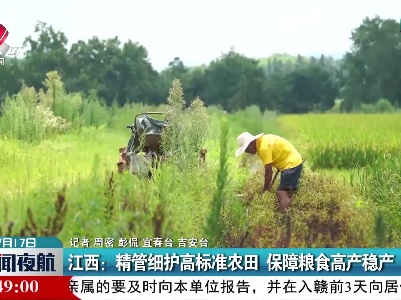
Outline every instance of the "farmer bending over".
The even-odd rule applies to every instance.
[[[280,210],[284,212],[290,205],[292,194],[298,187],[303,164],[302,157],[290,142],[279,136],[271,134],[264,135],[263,133],[254,136],[247,132],[244,132],[238,136],[237,140],[239,148],[237,150],[235,156],[237,157],[245,152],[253,155],[257,153],[265,166],[265,175],[263,193],[270,190],[273,184],[272,179],[273,172],[271,167],[274,167],[281,172],[281,178],[279,186],[276,192],[279,202]]]

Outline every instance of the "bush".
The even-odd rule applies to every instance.
[[[377,113],[377,108],[374,104],[370,104],[362,103],[359,110],[364,113],[366,114],[370,114]]]
[[[377,111],[381,113],[387,113],[392,112],[394,111],[394,107],[392,105],[390,101],[384,98],[382,98],[378,100],[375,106],[376,106]]]
[[[395,111],[395,109],[389,100],[388,100],[384,98],[380,98],[375,104],[371,104],[363,103],[361,104],[359,109],[358,110],[363,113],[369,114],[380,113],[390,113]]]

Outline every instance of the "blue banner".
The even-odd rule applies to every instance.
[[[61,242],[58,238],[54,237],[0,237],[0,249],[18,248],[22,249],[29,248],[64,248]]]
[[[64,252],[63,269],[65,276],[397,276],[401,275],[401,249],[381,249],[357,248],[353,249],[327,248],[311,249],[307,248],[287,249],[215,248],[200,248],[196,249],[186,248],[140,248],[110,249],[88,248],[65,248]]]

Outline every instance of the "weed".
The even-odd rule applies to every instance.
[[[184,99],[180,81],[177,79],[173,81],[167,101],[169,106],[166,118],[169,123],[165,129],[162,136],[162,148],[164,153],[180,168],[182,172],[185,172],[197,164],[199,157],[200,150],[203,148],[209,129],[207,112],[201,100],[197,98],[192,102],[189,108],[185,107],[186,103]]]
[[[263,173],[258,173],[256,179],[251,179],[244,188],[243,193],[244,201],[248,203],[252,216],[250,227],[250,235],[243,246],[252,247],[360,247],[369,246],[371,242],[370,236],[372,231],[370,214],[372,207],[356,208],[352,200],[353,191],[347,186],[330,177],[317,174],[310,171],[304,171],[301,181],[300,189],[294,197],[288,218],[277,212],[277,199],[273,193],[267,193],[262,196],[257,195],[262,183]]]
[[[64,226],[67,210],[68,207],[66,201],[65,192],[65,188],[60,192],[59,192],[56,200],[54,203],[55,208],[55,212],[54,216],[48,216],[47,221],[45,225],[41,225],[36,221],[33,213],[30,207],[27,208],[27,211],[25,225],[19,229],[15,229],[16,223],[12,221],[8,221],[8,224],[2,228],[0,226],[0,236],[33,236],[37,237],[42,236],[55,236],[59,234],[62,230]],[[7,219],[7,214],[8,210],[5,206],[5,219]]]
[[[208,239],[210,247],[215,247],[220,243],[223,236],[225,229],[223,225],[221,212],[224,204],[226,182],[228,177],[227,162],[227,157],[228,153],[227,148],[228,122],[226,121],[222,123],[221,131],[220,150],[220,166],[219,170],[217,174],[217,188],[211,202],[210,209],[210,214],[207,220],[205,231],[205,237]]]

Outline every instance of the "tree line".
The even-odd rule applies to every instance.
[[[198,96],[208,105],[217,105],[228,111],[233,111],[257,104],[262,110],[269,109],[284,113],[305,113],[313,111],[325,112],[333,108],[336,99],[342,99],[340,110],[346,112],[357,110],[364,105],[372,105],[379,102],[398,108],[401,101],[401,36],[398,23],[391,19],[383,19],[378,16],[373,18],[365,18],[360,26],[351,31],[352,48],[341,58],[337,60],[323,55],[319,58],[298,56],[285,59],[275,56],[261,60],[246,57],[232,49],[206,66],[188,67],[179,57],[175,57],[163,71],[158,72],[152,67],[145,47],[130,40],[122,44],[117,37],[104,40],[94,37],[87,41],[78,41],[68,49],[66,35],[43,22],[38,22],[35,26],[36,37],[28,36],[25,40],[23,46],[26,51],[22,59],[18,59],[6,57],[6,65],[0,67],[0,101],[4,100],[7,94],[11,95],[17,92],[23,83],[38,89],[43,87],[43,81],[48,71],[55,70],[62,76],[67,92],[95,93],[109,105],[114,101],[122,105],[128,102],[140,102],[154,104],[164,103],[174,77],[181,80],[185,96],[192,98]]]

